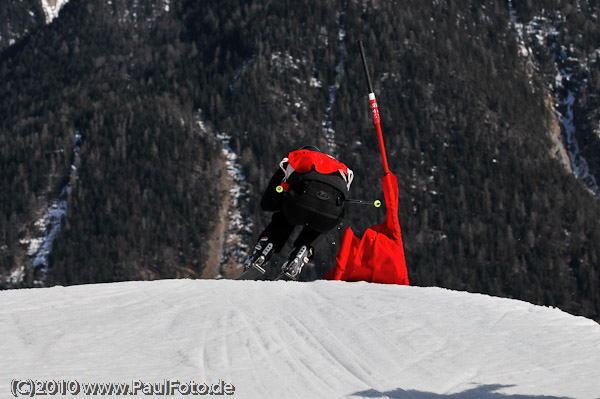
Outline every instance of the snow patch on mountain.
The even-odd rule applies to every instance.
[[[226,241],[228,246],[223,255],[223,262],[226,262],[228,258],[233,260],[240,266],[248,255],[248,247],[247,242],[252,232],[253,223],[250,215],[242,215],[242,201],[248,202],[249,198],[248,195],[251,190],[246,181],[246,178],[238,161],[238,156],[232,149],[230,145],[231,136],[223,132],[219,132],[216,136],[221,142],[223,147],[222,152],[226,159],[226,170],[233,182],[232,186],[229,188],[230,198],[230,206],[228,214],[228,232]]]
[[[586,69],[586,65],[581,66],[579,60],[570,56],[571,51],[559,42],[560,38],[560,33],[546,17],[534,17],[526,24],[518,22],[511,0],[508,0],[511,22],[517,32],[517,37],[521,55],[526,59],[528,64],[532,70],[537,68],[533,53],[527,42],[533,40],[546,47],[553,58],[557,71],[553,84],[549,89],[553,93],[554,109],[560,121],[564,135],[564,141],[563,145],[569,157],[571,168],[576,177],[581,180],[590,191],[600,198],[600,186],[595,177],[590,171],[587,161],[581,151],[577,138],[573,111],[581,85],[586,84],[578,81],[576,77],[580,67]]]
[[[560,103],[557,109],[560,114],[566,137],[567,149],[573,170],[576,176],[584,182],[587,188],[600,198],[600,187],[597,182],[595,176],[591,173],[586,159],[582,154],[575,134],[576,130],[574,123],[573,107],[576,100],[576,89],[572,87],[568,88],[561,94],[560,89],[563,89],[563,82],[571,82],[572,72],[567,65],[566,67],[559,67],[559,72],[557,76],[555,85],[556,89],[555,94],[556,101]]]
[[[285,100],[286,107],[293,108],[296,120],[294,124],[297,128],[298,124],[298,115],[306,115],[308,111],[307,100],[302,96],[300,88],[304,88],[306,85],[310,85],[313,79],[309,81],[305,80],[302,71],[306,67],[307,59],[294,57],[288,52],[282,52],[278,51],[272,53],[269,61],[270,71],[269,73],[275,76],[285,76],[295,83],[295,89],[288,92],[281,93],[282,98]]]
[[[231,82],[229,86],[229,91],[233,92],[237,91],[239,88],[239,80],[242,75],[247,69],[247,68],[253,64],[256,59],[255,55],[252,55],[250,58],[243,60],[242,65],[237,68],[235,72]]]
[[[46,18],[46,22],[49,23],[53,21],[58,15],[61,9],[69,0],[41,0],[41,4],[45,14]]]
[[[341,75],[341,71],[344,59],[344,39],[346,34],[343,23],[342,24],[343,13],[339,12],[336,15],[336,21],[338,29],[335,74],[334,83],[329,86],[329,98],[322,124],[329,152],[335,156],[339,156],[336,141],[335,132],[331,118],[331,112],[336,99],[336,93],[340,86]]]
[[[37,286],[43,286],[44,284],[49,264],[49,255],[53,247],[56,236],[62,225],[63,220],[67,214],[67,201],[72,188],[78,178],[80,159],[81,136],[78,132],[75,137],[75,143],[69,181],[61,191],[57,198],[51,201],[49,206],[40,218],[34,222],[35,227],[37,231],[37,236],[31,237],[21,238],[20,243],[27,246],[27,255],[30,259],[34,275],[37,279],[33,282]],[[23,266],[9,276],[9,283],[13,284],[22,282],[25,272],[25,266]]]
[[[14,378],[86,382],[161,383],[166,380],[212,384],[222,380],[235,386],[235,398],[382,398],[415,399],[430,398],[525,399],[597,399],[600,392],[600,325],[588,319],[572,316],[557,309],[532,305],[526,302],[431,287],[415,287],[358,282],[316,281],[312,283],[215,280],[168,280],[0,291],[0,358],[10,367],[0,367],[0,391],[8,397]]]
[[[107,0],[107,4],[111,7],[111,12],[116,16],[119,23],[124,24],[132,23],[135,28],[139,28],[148,29],[153,27],[157,19],[171,11],[171,0],[160,0],[148,3],[143,2],[140,6],[140,0],[131,0],[130,2],[126,2],[117,0]]]
[[[215,278],[221,278],[225,272],[224,268],[231,264],[240,267],[248,256],[249,252],[248,242],[252,233],[253,227],[253,223],[251,215],[247,211],[247,206],[243,205],[249,201],[249,195],[252,191],[243,172],[242,167],[238,161],[238,156],[230,146],[231,136],[224,132],[212,132],[213,129],[209,129],[202,116],[202,110],[198,109],[196,120],[202,134],[213,134],[221,142],[222,148],[222,154],[225,159],[225,168],[232,184],[229,188],[229,203],[227,207],[225,238],[225,245],[219,260],[218,274],[210,277]]]

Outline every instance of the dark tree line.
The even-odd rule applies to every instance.
[[[45,24],[45,15],[39,0],[23,0],[19,1],[3,1],[0,5],[0,51],[7,48],[12,45],[19,42],[22,38],[27,36]]]

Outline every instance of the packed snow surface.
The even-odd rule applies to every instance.
[[[435,288],[323,281],[309,283],[215,280],[167,280],[0,291],[0,397],[9,397],[13,379],[65,380],[82,382],[163,382],[173,380],[212,384],[220,380],[234,387],[232,398],[462,398],[493,399],[564,398],[600,398],[600,325],[588,319],[570,315],[554,308],[540,307],[525,302]]]

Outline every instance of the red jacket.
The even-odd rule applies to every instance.
[[[288,157],[283,159],[280,163],[280,167],[284,172],[284,183],[294,172],[301,173],[307,173],[313,170],[321,174],[328,175],[338,172],[346,184],[348,191],[353,179],[353,171],[344,164],[330,155],[319,152],[303,149],[305,150],[297,150],[289,153]]]
[[[261,209],[268,211],[274,211],[278,210],[282,196],[276,192],[276,187],[280,185],[287,191],[290,182],[299,174],[305,175],[311,173],[313,177],[339,188],[339,190],[346,196],[352,182],[354,174],[352,170],[343,163],[331,156],[317,151],[313,151],[306,149],[301,149],[289,153],[287,157],[283,158],[279,165],[280,167],[271,179],[261,201]]]

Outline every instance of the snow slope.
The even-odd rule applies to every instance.
[[[0,293],[0,397],[9,398],[13,378],[119,382],[160,382],[169,379],[211,384],[220,379],[235,386],[234,398],[434,398],[520,399],[541,397],[600,398],[600,326],[591,320],[567,314],[557,309],[535,306],[525,302],[443,289],[325,281],[308,283],[213,280],[167,280],[4,291]]]

